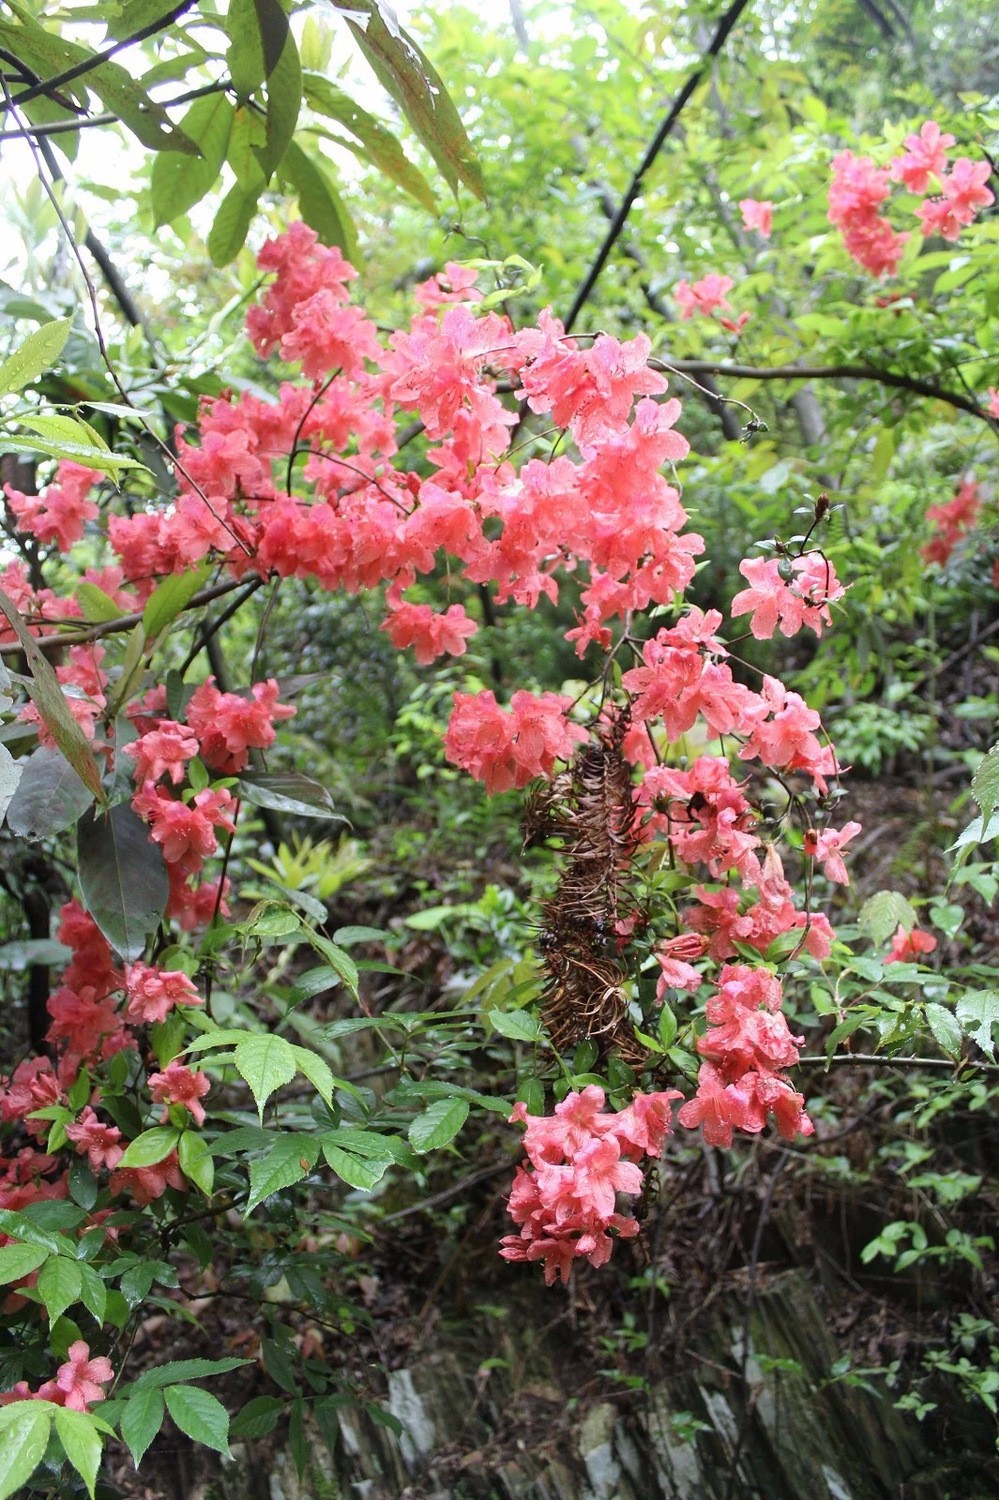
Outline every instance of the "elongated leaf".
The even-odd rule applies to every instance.
[[[88,423],[75,417],[59,413],[48,413],[41,415],[19,415],[18,420],[19,426],[55,442],[79,443],[98,449],[106,454],[110,452],[108,445],[98,432]]]
[[[0,1284],[4,1285],[21,1280],[39,1267],[48,1257],[49,1253],[44,1247],[16,1243],[0,1248]]]
[[[228,149],[234,114],[233,106],[223,92],[196,100],[181,121],[181,127],[202,153],[200,159],[193,160],[172,152],[160,152],[154,160],[151,175],[151,197],[156,226],[171,222],[185,213],[205,195],[217,180]]]
[[[408,1131],[408,1137],[413,1149],[422,1154],[442,1147],[454,1139],[468,1116],[469,1106],[465,1099],[439,1099],[412,1121]]]
[[[227,1357],[219,1360],[199,1358],[168,1362],[143,1372],[125,1391],[131,1399],[131,1392],[154,1387],[160,1387],[179,1382],[187,1382],[223,1374],[246,1365],[252,1361],[236,1357]]]
[[[306,154],[294,141],[288,145],[278,169],[279,175],[298,195],[300,215],[326,245],[337,245],[348,260],[355,261],[357,257],[357,240],[353,222],[334,186],[329,165],[323,160]]]
[[[263,181],[259,188],[248,187],[238,181],[222,201],[208,237],[207,246],[212,263],[218,267],[228,264],[238,253],[244,244],[249,227],[255,213]]]
[[[102,1442],[90,1413],[56,1407],[55,1427],[68,1461],[81,1476],[92,1499],[95,1493],[95,1484],[102,1451]]]
[[[315,1165],[320,1150],[318,1141],[307,1135],[297,1133],[280,1135],[266,1157],[252,1161],[249,1168],[250,1190],[245,1211],[247,1215],[272,1194],[301,1180]]]
[[[27,687],[41,717],[63,755],[100,803],[107,802],[89,742],[71,713],[54,669],[42,653],[10,596],[0,587],[0,607],[10,623],[24,652],[31,678]]]
[[[272,1432],[284,1410],[285,1403],[279,1398],[272,1396],[259,1396],[251,1399],[232,1420],[230,1427],[230,1435],[234,1438],[257,1438],[265,1436]]]
[[[187,1130],[181,1135],[178,1147],[178,1160],[184,1175],[202,1191],[207,1198],[211,1196],[214,1180],[214,1164],[212,1155],[204,1139],[195,1130]]]
[[[399,141],[380,121],[359,106],[348,94],[322,75],[306,72],[302,78],[307,103],[317,112],[336,121],[354,136],[364,156],[386,176],[432,213],[437,213],[437,203],[432,189],[420,170],[407,158]]]
[[[88,581],[82,581],[76,587],[76,596],[79,603],[85,620],[91,623],[109,622],[120,617],[124,612],[106,592],[97,585]]]
[[[180,1138],[180,1131],[174,1127],[158,1126],[145,1131],[129,1143],[118,1165],[123,1168],[146,1168],[162,1162],[176,1147]]]
[[[193,1440],[225,1455],[229,1453],[228,1442],[229,1417],[225,1407],[209,1392],[198,1387],[187,1385],[166,1386],[164,1393],[167,1409],[179,1429]]]
[[[962,1037],[961,1029],[953,1013],[942,1005],[931,1003],[926,1005],[925,1012],[927,1023],[934,1038],[942,1049],[950,1055],[955,1056],[960,1052]]]
[[[263,36],[264,44],[265,66],[267,72],[266,93],[265,145],[260,156],[261,167],[268,179],[279,165],[292,141],[297,125],[302,99],[302,81],[300,61],[296,44],[277,0],[255,0],[258,9],[272,7],[279,13],[284,24],[285,34],[277,59],[269,59],[267,37]]]
[[[350,1186],[362,1190],[370,1190],[386,1172],[391,1162],[384,1160],[369,1160],[344,1150],[328,1137],[323,1140],[322,1148],[324,1157],[334,1173]]]
[[[20,432],[16,435],[6,434],[0,435],[0,453],[12,453],[35,452],[61,460],[69,460],[114,476],[121,470],[147,468],[139,460],[116,454],[99,447],[82,442],[55,441],[29,433]]]
[[[979,766],[972,780],[972,791],[981,810],[984,825],[988,823],[999,804],[999,743],[991,748]]]
[[[52,1403],[28,1400],[14,1403],[0,1409],[0,1500],[6,1500],[17,1493],[27,1481],[43,1458],[49,1439],[53,1414],[57,1409]]]
[[[75,85],[67,86],[75,94],[91,89],[109,110],[146,146],[154,150],[169,149],[194,155],[198,149],[173,122],[165,109],[153,101],[141,86],[121,64],[111,60],[96,65]],[[17,23],[0,20],[0,45],[12,52],[42,77],[52,76],[95,57],[91,50],[64,37],[61,33],[48,31],[19,6]]]
[[[93,803],[93,794],[59,750],[41,745],[23,764],[20,782],[7,810],[8,825],[19,837],[34,838],[46,837],[74,826]]]
[[[256,805],[291,814],[316,818],[345,821],[336,811],[329,791],[318,782],[298,772],[266,772],[249,770],[242,773],[236,790],[242,799]]]
[[[69,317],[49,322],[28,335],[25,339],[0,366],[0,396],[19,390],[35,380],[53,365],[64,347],[70,331],[72,321]]]
[[[168,876],[160,847],[150,840],[146,826],[128,804],[122,803],[103,814],[85,816],[78,824],[77,846],[79,878],[85,905],[107,939],[122,957],[132,962],[141,956],[149,935],[155,931],[162,918],[169,892]]]
[[[345,16],[351,30],[380,83],[400,105],[415,132],[430,153],[454,192],[461,181],[481,200],[486,196],[480,168],[457,111],[439,75],[411,37],[399,27],[389,31],[374,0],[334,0],[334,4]]]
[[[38,1292],[49,1316],[50,1325],[55,1323],[65,1310],[80,1299],[82,1287],[81,1267],[76,1261],[61,1257],[53,1257],[48,1259],[39,1274],[37,1285]]]
[[[330,1068],[318,1054],[304,1047],[294,1045],[292,1049],[297,1071],[311,1082],[319,1095],[327,1104],[331,1104],[336,1081]]]
[[[487,1014],[487,1018],[498,1033],[510,1039],[533,1042],[538,1039],[540,1032],[538,1022],[534,1015],[523,1010],[505,1011],[498,1009],[491,1009]]]
[[[23,763],[16,761],[4,745],[0,745],[0,824],[2,824],[11,802],[17,791],[23,773]]]
[[[206,566],[181,573],[171,574],[158,585],[150,596],[143,610],[142,621],[147,641],[151,640],[179,615],[206,581],[210,570]]]
[[[140,1465],[142,1458],[159,1431],[165,1414],[165,1402],[161,1391],[153,1386],[134,1390],[128,1399],[121,1421],[121,1433],[132,1455],[136,1468]]]
[[[275,1090],[292,1080],[296,1072],[296,1049],[284,1038],[271,1035],[254,1035],[238,1042],[233,1059],[236,1068],[252,1090],[261,1120],[265,1102]]]

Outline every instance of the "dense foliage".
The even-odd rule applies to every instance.
[[[885,1376],[888,1397],[930,1422],[947,1378],[959,1398],[996,1412],[991,1136],[968,1147],[963,1130],[993,1104],[999,992],[989,954],[999,787],[992,666],[999,567],[987,459],[999,434],[996,102],[943,76],[967,64],[948,7],[918,6],[904,26],[878,12],[860,71],[843,5],[824,12],[593,3],[581,28],[556,7],[514,5],[511,24],[490,31],[458,8],[412,21],[423,51],[383,7],[355,4],[334,37],[320,8],[234,3],[223,18],[204,6],[109,7],[100,44],[89,13],[9,6],[0,34],[8,139],[35,162],[44,196],[27,194],[0,391],[4,472],[0,788],[7,1053],[1,1093],[2,1493],[96,1483],[104,1440],[122,1439],[138,1466],[166,1419],[217,1453],[284,1422],[300,1468],[313,1422],[331,1444],[346,1402],[384,1419],[376,1382],[323,1345],[369,1324],[356,1261],[387,1209],[418,1204],[473,1142],[512,1177],[501,1255],[564,1283],[640,1235],[671,1157],[761,1144],[844,1195],[877,1178],[883,1214],[859,1258],[902,1274],[967,1273],[971,1288]],[[256,1304],[258,1327],[220,1359],[129,1360],[151,1308],[177,1319],[201,1295]],[[116,118],[153,156],[99,233],[84,227],[63,184],[88,133],[111,133]],[[330,68],[350,34],[415,133],[411,156]],[[924,802],[897,862],[871,860],[880,803],[912,781]],[[886,1113],[861,1165],[836,1146],[865,1120],[864,1091]],[[434,224],[433,167],[478,196]],[[266,1378],[221,1401],[204,1380],[250,1373],[257,1353]],[[43,285],[66,243],[84,284]],[[410,196],[344,166],[344,145]],[[171,295],[134,297],[140,266]],[[882,788],[855,817],[850,782]],[[451,969],[449,983],[419,973],[429,952]],[[677,98],[649,153],[648,123]],[[107,275],[107,297],[87,272],[87,250]],[[137,84],[114,58],[144,58]],[[892,47],[894,79],[871,83]]]

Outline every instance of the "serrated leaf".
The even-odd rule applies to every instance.
[[[432,1104],[411,1122],[407,1134],[412,1148],[421,1154],[443,1147],[455,1138],[468,1116],[469,1106],[466,1099],[441,1099]]]
[[[141,957],[148,937],[156,930],[162,919],[169,893],[168,875],[160,847],[150,839],[147,827],[129,805],[122,802],[103,814],[84,816],[77,825],[78,874],[85,905],[105,937],[122,957],[131,962]]]
[[[71,712],[53,668],[39,648],[14,602],[4,590],[0,587],[0,607],[11,625],[23,650],[31,677],[27,687],[41,717],[63,755],[99,802],[105,803],[106,799],[90,744]]]
[[[207,193],[217,179],[226,156],[233,122],[234,108],[223,92],[197,99],[179,123],[185,133],[199,148],[202,157],[193,160],[171,152],[159,152],[154,160],[151,173],[151,197],[156,228],[182,216]]]
[[[334,0],[337,9],[345,15],[349,27],[380,83],[401,107],[415,132],[435,161],[454,192],[462,181],[480,200],[486,197],[480,168],[457,111],[439,75],[410,36],[399,27],[388,28],[374,0]]]
[[[942,1049],[951,1056],[958,1056],[961,1047],[962,1033],[954,1014],[944,1006],[934,1003],[929,1003],[924,1007],[927,1023],[934,1038]]]
[[[79,443],[109,453],[108,445],[96,430],[86,421],[61,413],[49,413],[41,416],[19,415],[17,419],[19,427],[26,428],[33,433],[55,442]]]
[[[499,1034],[510,1039],[527,1042],[538,1041],[540,1030],[536,1016],[524,1010],[506,1011],[491,1008],[486,1014],[486,1018]]]
[[[171,574],[156,587],[145,605],[142,616],[142,624],[147,641],[151,641],[186,608],[194,596],[207,580],[210,569],[204,566],[182,573]]]
[[[284,1038],[268,1034],[250,1036],[237,1043],[233,1057],[235,1067],[247,1083],[254,1097],[261,1121],[265,1103],[274,1091],[292,1080],[297,1070],[295,1048]]]
[[[5,1209],[0,1209],[0,1232],[25,1243],[43,1248],[51,1254],[65,1254],[69,1248],[64,1240],[48,1226],[37,1224],[27,1212]]]
[[[82,1285],[81,1267],[76,1261],[63,1257],[53,1257],[48,1259],[39,1274],[36,1288],[49,1317],[50,1327],[71,1306],[80,1300]]]
[[[323,1155],[333,1172],[350,1186],[365,1191],[370,1190],[384,1175],[391,1162],[383,1160],[368,1160],[344,1150],[335,1144],[331,1138],[325,1137],[322,1144]]]
[[[315,1165],[320,1150],[318,1140],[303,1134],[286,1134],[278,1137],[267,1156],[251,1162],[249,1167],[250,1191],[245,1211],[246,1216],[272,1194],[301,1180]]]
[[[999,1023],[999,992],[986,990],[967,993],[959,999],[956,1008],[956,1017],[964,1031],[991,1060],[995,1062],[995,1048],[992,1028]]]
[[[105,623],[120,618],[124,612],[103,589],[89,581],[83,581],[76,585],[76,594],[84,619],[90,623]]]
[[[227,1357],[219,1360],[199,1358],[168,1362],[143,1372],[126,1390],[130,1397],[132,1392],[153,1387],[162,1387],[173,1383],[186,1382],[221,1375],[248,1364],[253,1361],[237,1357]]]
[[[228,1440],[229,1418],[226,1409],[218,1399],[209,1392],[198,1387],[187,1385],[166,1386],[164,1393],[167,1410],[179,1429],[193,1440],[225,1455],[229,1453]]]
[[[80,1299],[99,1325],[104,1324],[107,1307],[107,1287],[101,1277],[86,1263],[80,1265],[81,1277],[81,1288]]]
[[[337,191],[327,162],[309,155],[293,141],[288,144],[278,169],[279,175],[297,195],[302,219],[315,231],[323,244],[337,246],[348,260],[356,261],[358,254],[357,236],[352,219]]]
[[[178,1159],[180,1167],[185,1176],[208,1197],[211,1197],[214,1181],[214,1164],[212,1154],[203,1138],[195,1130],[187,1130],[182,1133],[178,1145]]]
[[[138,1468],[144,1455],[159,1431],[165,1414],[165,1402],[161,1391],[157,1388],[149,1386],[135,1389],[128,1399],[120,1423],[121,1434],[132,1455],[136,1468]]]
[[[29,433],[19,432],[15,434],[0,435],[0,453],[17,453],[28,452],[39,453],[61,460],[70,460],[114,477],[119,471],[127,469],[146,470],[146,465],[138,460],[113,453],[88,444],[67,441],[57,442]]]
[[[345,821],[336,811],[330,793],[322,784],[303,774],[296,772],[269,772],[247,771],[242,774],[236,788],[237,794],[243,799],[257,806],[300,816]]]
[[[271,1396],[259,1396],[251,1399],[232,1420],[230,1426],[230,1437],[238,1439],[246,1438],[251,1439],[263,1437],[272,1432],[284,1410],[285,1403],[279,1398]]]
[[[908,932],[918,925],[917,915],[908,900],[899,891],[883,890],[875,893],[864,902],[858,918],[858,925],[877,945],[886,942],[900,925]]]
[[[17,391],[36,380],[54,364],[66,343],[72,324],[72,318],[62,318],[47,323],[27,336],[19,346],[0,365],[0,396]]]
[[[354,136],[366,158],[431,213],[437,213],[437,203],[432,189],[424,176],[408,158],[396,137],[377,119],[359,106],[346,92],[322,75],[307,72],[302,76],[306,101],[317,112],[336,121]]]
[[[318,1054],[301,1046],[292,1047],[297,1070],[312,1083],[318,1094],[327,1104],[331,1104],[336,1081],[330,1068]]]
[[[0,1248],[0,1285],[6,1285],[20,1280],[42,1265],[49,1255],[49,1251],[41,1246],[14,1243]]]
[[[101,1458],[102,1446],[101,1438],[89,1413],[57,1407],[55,1413],[55,1428],[68,1461],[83,1479],[89,1494],[93,1500],[97,1473]]]
[[[7,810],[7,822],[12,832],[21,837],[35,839],[52,835],[74,826],[93,803],[93,794],[59,750],[41,745],[22,764],[20,781]]]
[[[999,743],[990,749],[974,774],[972,781],[972,792],[981,810],[983,819],[987,824],[999,804]]]
[[[13,1403],[0,1409],[0,1500],[6,1500],[17,1493],[27,1481],[43,1458],[48,1444],[53,1414],[57,1409],[52,1403],[27,1400]]]

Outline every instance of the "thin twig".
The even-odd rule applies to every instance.
[[[40,80],[7,102],[5,108],[14,109],[43,96],[51,96],[64,85],[82,77],[113,57],[116,53],[165,29],[191,8],[195,0],[181,0],[181,2],[146,26],[48,79]]]
[[[84,644],[101,639],[108,635],[130,630],[142,621],[142,611],[120,616],[113,620],[98,622],[77,630],[68,630],[55,635],[38,637],[36,643],[42,651],[66,646]],[[246,577],[238,579],[229,579],[201,590],[194,594],[185,608],[191,610],[224,596],[239,588]],[[16,654],[21,648],[15,644],[0,644],[0,653]]]

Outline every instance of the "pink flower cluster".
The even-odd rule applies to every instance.
[[[803,1038],[792,1036],[781,1011],[782,991],[780,980],[766,969],[737,964],[725,966],[720,973],[717,993],[707,1002],[708,1031],[696,1041],[697,1051],[706,1059],[699,1072],[697,1092],[678,1112],[678,1121],[689,1129],[702,1125],[707,1143],[728,1148],[732,1143],[734,1128],[757,1134],[771,1115],[784,1139],[793,1140],[797,1134],[811,1135],[814,1128],[804,1110],[804,1098],[795,1092],[782,1071],[796,1063]]]
[[[758,200],[751,198],[741,199],[738,205],[741,213],[743,225],[745,229],[759,233],[764,239],[769,239],[772,232],[773,202],[768,200]]]
[[[523,1102],[516,1105],[510,1119],[525,1124],[524,1146],[530,1169],[518,1167],[507,1207],[521,1233],[504,1237],[500,1254],[509,1261],[543,1261],[545,1282],[568,1281],[573,1261],[580,1256],[596,1267],[605,1264],[611,1255],[614,1237],[632,1237],[638,1233],[637,1220],[617,1212],[617,1194],[638,1195],[642,1189],[641,1157],[658,1158],[671,1127],[671,1104],[682,1096],[675,1090],[636,1096],[627,1108],[617,1113],[604,1112],[605,1094],[600,1087],[591,1084],[578,1093],[569,1092],[551,1117],[528,1115]]]
[[[982,504],[977,483],[973,477],[967,476],[961,483],[953,498],[948,502],[927,507],[926,519],[934,523],[935,532],[930,541],[919,550],[924,561],[942,566],[947,562],[958,544],[976,525],[982,509]]]
[[[962,228],[972,223],[979,209],[994,203],[994,195],[986,185],[992,170],[989,163],[958,156],[948,170],[947,149],[955,144],[955,138],[932,121],[925,122],[918,133],[905,137],[905,153],[892,159],[889,168],[879,168],[871,158],[844,151],[833,159],[833,179],[829,192],[829,220],[842,230],[847,251],[874,276],[895,272],[909,233],[897,233],[879,210],[890,194],[889,181],[899,181],[913,193],[928,194],[936,183],[940,192],[923,200],[917,211],[923,236],[939,235],[946,240],[957,241]]]
[[[843,597],[846,591],[838,582],[833,565],[820,552],[810,552],[791,560],[785,567],[776,559],[747,559],[740,563],[739,570],[751,586],[734,596],[730,612],[733,618],[750,612],[750,631],[756,639],[770,639],[778,627],[783,635],[790,637],[807,625],[819,636],[824,625],[832,624],[828,606]],[[784,577],[785,569],[790,575],[789,580]]]
[[[454,708],[445,739],[445,750],[449,759],[483,781],[489,793],[522,787],[535,777],[551,774],[556,759],[569,760],[578,744],[588,738],[585,729],[568,721],[564,713],[571,705],[571,698],[549,692],[537,696],[523,690],[513,693],[509,712],[501,708],[491,692],[455,695]]]
[[[83,1412],[107,1397],[103,1386],[113,1378],[113,1371],[109,1360],[104,1356],[91,1357],[89,1346],[82,1338],[69,1345],[67,1361],[58,1367],[55,1379],[44,1382],[37,1391],[32,1392],[27,1381],[19,1381],[11,1390],[0,1393],[0,1406],[30,1399],[42,1400],[77,1411]]]
[[[7,484],[4,490],[17,530],[45,545],[54,544],[60,553],[66,553],[83,535],[85,522],[98,518],[99,512],[97,505],[87,498],[91,491],[103,478],[102,474],[70,461],[63,461],[58,466],[55,480],[37,496],[28,496]]]
[[[713,272],[692,284],[682,279],[673,289],[673,294],[679,306],[681,319],[686,321],[696,314],[711,315],[723,308],[732,313],[732,308],[727,299],[727,294],[734,286],[734,281],[728,276]],[[728,331],[738,335],[749,319],[750,313],[742,312],[737,318],[719,317],[720,324]],[[765,215],[756,215],[757,222],[767,222]],[[768,207],[761,204],[760,208]]]

